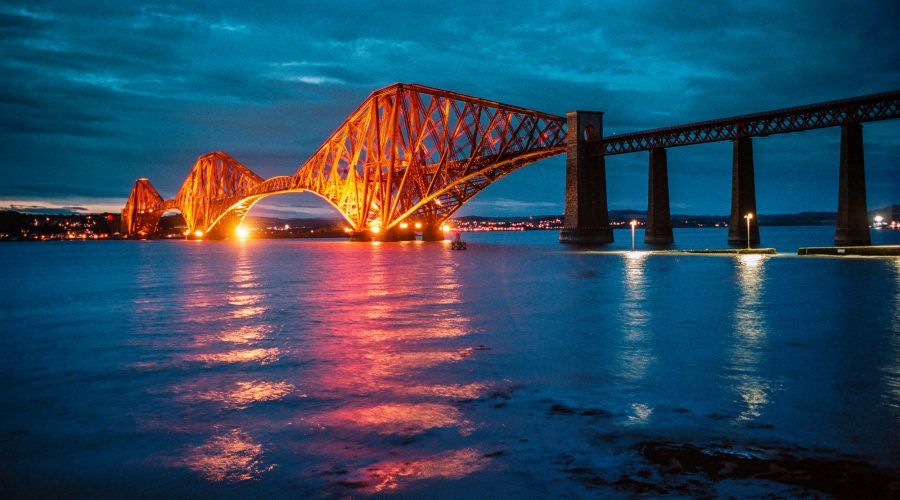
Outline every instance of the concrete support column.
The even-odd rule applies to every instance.
[[[399,232],[397,228],[390,228],[392,229],[382,230],[377,234],[375,235],[375,239],[382,242],[394,242],[399,240]]]
[[[650,150],[649,161],[649,179],[647,220],[645,232],[645,244],[670,244],[674,242],[671,222],[667,170],[667,151],[663,147]]]
[[[416,238],[416,234],[414,230],[408,224],[406,228],[398,227],[397,232],[397,241],[414,241]]]
[[[750,221],[750,244],[758,244],[760,240],[758,223],[759,215],[756,210],[755,189],[752,141],[750,137],[741,137],[733,141],[733,163],[731,211],[729,225],[728,244],[747,246],[747,222],[744,217],[749,213],[753,213],[753,217]]]
[[[864,167],[864,160],[862,130],[861,124],[856,122],[842,124],[841,131],[840,172],[838,208],[835,236],[835,246],[869,245],[871,241],[869,232]]]
[[[349,240],[352,242],[371,242],[371,233],[366,230],[362,231],[355,231],[351,233]]]
[[[567,144],[565,214],[564,226],[560,233],[560,242],[572,244],[601,244],[613,242],[613,234],[609,224],[606,191],[605,156],[591,157],[588,150],[588,142],[601,139],[603,134],[602,125],[602,112],[575,111],[567,113]]]
[[[443,232],[440,225],[426,225],[422,231],[422,241],[442,241],[445,239],[444,230]]]

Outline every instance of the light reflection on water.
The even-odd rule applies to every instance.
[[[441,244],[352,245],[341,242],[152,243],[85,247],[87,252],[105,248],[112,256],[91,256],[91,261],[117,263],[111,268],[65,268],[62,259],[9,258],[11,246],[0,248],[1,263],[18,287],[5,287],[10,330],[0,337],[4,365],[2,448],[25,454],[22,462],[4,464],[13,476],[39,484],[65,468],[89,476],[85,484],[115,473],[138,485],[148,474],[173,476],[177,497],[200,491],[206,496],[245,484],[260,494],[354,496],[390,492],[415,496],[435,484],[452,494],[468,483],[468,493],[501,477],[528,492],[547,493],[545,485],[561,486],[560,496],[588,496],[568,472],[563,457],[574,457],[606,472],[645,467],[630,447],[634,439],[728,438],[740,443],[767,443],[828,448],[895,463],[900,459],[895,437],[900,431],[900,260],[678,257],[631,253],[599,253],[559,248],[554,239],[544,247],[473,242],[466,252],[453,252]],[[73,275],[63,283],[32,283],[25,277],[37,271]],[[94,276],[123,276],[115,291]],[[28,343],[7,340],[28,331]],[[71,300],[93,292],[92,300]]]
[[[736,382],[736,389],[744,408],[736,419],[740,421],[751,421],[761,416],[765,406],[769,404],[773,388],[770,382],[761,375],[764,371],[759,366],[763,352],[766,347],[767,327],[761,301],[765,291],[765,267],[766,257],[762,255],[747,254],[737,256],[736,262],[737,280],[739,296],[734,315],[734,341],[731,351],[730,369]]]
[[[648,337],[647,327],[650,317],[650,307],[647,301],[645,267],[649,252],[626,252],[624,256],[624,279],[625,295],[622,307],[623,323],[623,343],[619,371],[622,377],[633,384],[643,381],[650,366],[654,359]],[[629,424],[647,424],[654,410],[647,402],[635,402],[630,405]]]
[[[892,260],[892,269],[894,277],[893,309],[891,317],[891,331],[889,335],[889,340],[891,356],[888,361],[882,369],[886,391],[885,396],[886,404],[892,408],[898,421],[900,421],[900,257]]]
[[[190,454],[182,461],[186,467],[196,472],[209,481],[222,482],[233,482],[250,480],[275,468],[275,465],[264,465],[261,461],[264,449],[247,434],[239,429],[234,429],[227,433],[213,437],[203,444],[191,449]]]

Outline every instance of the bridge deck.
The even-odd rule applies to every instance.
[[[605,137],[591,143],[589,149],[592,156],[605,156],[630,153],[655,149],[731,140],[741,137],[763,136],[837,126],[847,122],[867,122],[900,118],[900,90],[865,96],[719,119]]]

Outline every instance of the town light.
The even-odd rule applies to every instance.
[[[441,231],[445,232],[449,230],[449,227],[445,224],[440,227]]]

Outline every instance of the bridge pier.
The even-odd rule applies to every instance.
[[[728,238],[728,245],[747,245],[747,221],[744,217],[749,213],[754,216],[750,221],[750,244],[759,244],[760,240],[758,223],[759,216],[756,210],[755,187],[752,142],[752,138],[744,136],[738,138],[733,141],[732,199]]]
[[[602,112],[575,111],[567,113],[567,148],[566,171],[565,215],[563,228],[560,232],[560,242],[568,244],[605,244],[613,241],[613,234],[609,224],[606,189],[605,158],[602,154],[593,158],[589,153],[588,142],[602,140]]]
[[[397,229],[397,241],[416,241],[416,232],[412,227],[407,224],[407,228],[399,227]]]
[[[444,232],[441,228],[441,225],[426,225],[422,231],[422,241],[442,241],[446,238]]]
[[[835,233],[835,246],[852,246],[867,245],[871,244],[868,222],[867,205],[864,166],[864,157],[862,131],[862,125],[858,122],[849,122],[841,125],[840,173],[838,208]]]
[[[670,244],[674,241],[671,221],[667,171],[667,152],[665,148],[650,149],[649,160],[649,181],[647,218],[644,241],[648,244]]]
[[[390,228],[392,229],[382,230],[375,236],[376,241],[387,242],[395,242],[399,240],[399,233],[397,228]]]
[[[371,234],[367,229],[362,231],[354,231],[350,233],[349,241],[354,242],[370,242],[372,238],[371,239]]]

